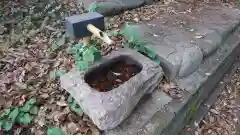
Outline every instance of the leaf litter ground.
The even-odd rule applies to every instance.
[[[232,69],[229,73],[226,73],[224,78],[220,83],[224,85],[224,86],[221,93],[218,97],[217,101],[212,105],[209,111],[205,117],[200,123],[200,125],[196,124],[197,128],[193,132],[194,135],[239,135],[240,133],[240,126],[239,122],[240,116],[240,59],[238,58],[235,63]]]
[[[62,132],[69,134],[93,134],[97,135],[101,133],[96,126],[91,121],[77,106],[75,102],[68,98],[68,94],[59,87],[59,83],[55,76],[61,75],[68,71],[75,66],[73,58],[65,50],[73,44],[77,43],[77,41],[70,41],[66,38],[63,24],[65,16],[84,12],[81,5],[77,5],[74,1],[66,0],[61,1],[35,0],[23,0],[9,1],[5,0],[0,2],[1,6],[0,25],[0,70],[0,105],[1,111],[12,107],[9,114],[1,118],[5,120],[3,126],[1,124],[1,129],[12,129],[8,132],[1,131],[0,134],[16,134],[29,135],[34,134],[38,135],[49,134],[59,134]],[[31,101],[31,98],[35,98],[36,101],[33,108],[28,105],[28,101]],[[6,124],[9,120],[14,121],[14,127],[12,123]],[[30,113],[34,112],[34,117]],[[59,70],[58,74],[54,74]]]

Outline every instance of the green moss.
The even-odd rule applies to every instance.
[[[200,101],[200,97],[199,92],[198,90],[193,96],[191,100],[195,100],[190,104],[188,105],[188,109],[185,120],[184,119],[184,123],[190,123],[196,116],[200,105],[202,101],[201,99]]]

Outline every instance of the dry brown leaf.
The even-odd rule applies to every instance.
[[[2,95],[0,95],[0,107],[4,106],[6,104],[6,100],[4,96]]]
[[[46,99],[50,96],[46,93],[45,94],[41,94],[40,97],[44,99]]]
[[[196,35],[195,38],[197,39],[201,39],[205,37],[202,35]]]
[[[98,130],[93,130],[92,133],[92,135],[101,135],[100,131]]]
[[[65,107],[69,105],[64,101],[59,101],[58,100],[57,105],[61,107]]]
[[[76,123],[70,122],[72,123],[68,123],[67,125],[67,129],[68,133],[73,133],[77,131],[78,127]]]

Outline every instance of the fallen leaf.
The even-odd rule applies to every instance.
[[[212,74],[210,73],[205,73],[205,75],[210,76]]]
[[[32,119],[28,113],[21,113],[17,116],[19,117],[17,118],[19,123],[25,125],[29,124],[30,123]]]
[[[49,96],[49,94],[47,93],[43,94],[40,95],[40,97],[44,98],[42,99],[47,99]]]
[[[9,114],[8,119],[9,119],[13,122],[11,123],[15,122],[15,120],[17,117],[19,113],[19,109],[18,108],[14,108]]]
[[[58,100],[57,105],[63,107],[68,106],[67,102],[66,104],[65,101],[59,101]]]
[[[24,90],[22,89],[27,89],[27,84],[19,82],[15,83],[15,84],[18,88]]]
[[[0,35],[4,33],[5,31],[5,27],[1,25],[0,26]]]
[[[68,123],[67,126],[67,130],[69,133],[73,133],[76,132],[76,131],[78,128],[77,124],[76,124],[72,122],[70,123]]]
[[[197,39],[201,39],[205,36],[201,35],[196,35],[195,38]]]
[[[0,107],[5,105],[6,104],[6,100],[4,96],[2,95],[0,95]]]
[[[101,133],[97,130],[93,130],[92,133],[92,135],[101,135]]]

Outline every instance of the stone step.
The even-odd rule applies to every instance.
[[[104,131],[104,135],[154,135],[158,134],[165,135],[177,135],[183,128],[187,124],[194,118],[201,104],[208,99],[214,88],[222,76],[232,64],[237,56],[240,55],[239,46],[240,43],[239,10],[216,6],[204,9],[196,13],[177,15],[162,15],[158,18],[147,23],[138,25],[141,31],[142,39],[149,42],[149,46],[154,47],[161,62],[165,75],[175,81],[182,90],[178,91],[181,97],[181,100],[173,98],[165,94],[158,96],[159,102],[154,96],[159,92],[163,92],[161,88],[152,93],[149,97],[138,104],[137,107],[127,119],[115,129],[108,131]],[[180,22],[187,17],[193,19],[185,25],[176,25],[175,22]],[[159,105],[163,101],[163,105],[154,107],[150,113],[145,112],[152,106]],[[147,103],[154,101],[151,105]],[[167,23],[161,23],[166,21]]]
[[[120,13],[125,10],[128,10],[139,7],[145,4],[145,0],[104,0],[100,1],[96,0],[77,0],[77,1],[79,4],[82,3],[84,4],[84,8],[86,9],[90,9],[92,7],[90,6],[95,6],[94,9],[94,11],[102,14],[106,16],[107,15],[115,15]],[[146,0],[148,1],[150,0]],[[97,1],[99,2],[96,2]]]
[[[228,69],[225,75],[221,78],[221,80],[215,87],[209,95],[210,95],[207,99],[207,100],[202,103],[199,108],[196,114],[196,117],[189,122],[189,123],[184,130],[181,131],[179,135],[191,135],[192,132],[191,131],[195,131],[193,130],[196,129],[196,124],[200,124],[200,123],[205,116],[206,116],[209,111],[210,107],[218,100],[218,98],[225,86],[229,84],[231,79],[237,70],[240,66],[240,61],[236,59],[232,67],[230,67],[229,71]],[[187,129],[188,128],[189,128],[191,129],[190,133]],[[240,51],[238,52],[239,54],[240,52]]]
[[[199,79],[200,80],[195,79],[198,83],[202,83],[194,90],[190,91],[185,90],[181,92],[182,100],[176,100],[172,98],[165,94],[159,95],[155,93],[161,93],[161,90],[156,90],[150,97],[150,98],[145,101],[139,103],[136,110],[134,110],[130,116],[119,126],[113,130],[104,132],[105,135],[139,135],[137,134],[144,135],[155,135],[159,134],[164,135],[175,135],[179,133],[184,127],[186,125],[195,117],[199,107],[201,103],[202,103],[209,98],[208,96],[212,91],[212,90],[219,81],[221,77],[232,64],[237,56],[240,55],[240,47],[238,43],[235,46],[226,53],[224,48],[221,52],[220,50],[215,54],[223,54],[221,55],[216,55],[219,59],[219,63],[209,60],[205,60],[212,65],[217,64],[215,70],[213,70],[211,75],[206,75],[203,71],[208,71],[207,67],[199,69],[196,77],[201,75],[206,77]],[[155,100],[156,101],[150,104],[148,103]],[[153,107],[153,108],[149,107],[155,105],[160,105]],[[150,110],[149,113],[146,113],[146,110]],[[157,95],[157,98],[152,97]],[[149,117],[152,115],[150,119]]]

